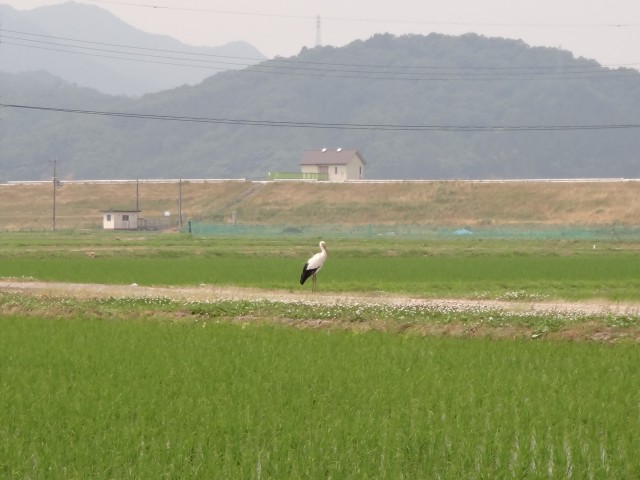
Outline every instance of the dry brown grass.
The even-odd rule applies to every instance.
[[[148,183],[140,182],[136,195],[136,183],[92,184],[80,184],[66,183],[56,190],[56,226],[60,229],[102,229],[102,211],[114,209],[132,210],[136,208],[136,196],[143,216],[149,218],[162,218],[167,210],[175,220],[179,211],[179,203],[180,191],[178,183]],[[53,212],[53,193],[51,183],[40,185],[0,185],[0,231],[51,229]],[[212,183],[182,183],[182,208],[183,218],[193,217],[201,219],[210,219],[215,212],[236,196],[251,186],[251,182],[242,182],[231,181]]]
[[[633,182],[553,183],[549,182],[495,183],[448,182],[413,183],[407,182],[382,184],[277,184],[269,184],[245,201],[239,209],[241,220],[250,223],[312,223],[365,225],[370,224],[416,224],[437,226],[534,224],[551,225],[640,225],[640,183]]]
[[[232,211],[236,211],[239,223],[300,225],[319,224],[411,224],[435,226],[525,225],[640,225],[640,182],[597,182],[565,183],[545,182],[481,183],[446,181],[422,183],[379,183],[347,184],[280,182],[262,184],[247,197],[238,199],[256,183],[231,181],[212,183],[182,183],[182,217],[211,222],[227,222]],[[56,191],[56,224],[59,229],[102,228],[102,211],[113,208],[134,209],[136,205],[136,184],[73,184],[67,183]],[[0,231],[51,229],[52,219],[52,184],[36,185],[0,185]],[[160,218],[169,210],[174,220],[178,211],[179,188],[177,183],[141,183],[139,187],[139,207],[146,218]]]

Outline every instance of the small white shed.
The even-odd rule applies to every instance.
[[[137,230],[139,227],[139,216],[140,210],[111,210],[103,212],[103,228],[106,230]]]
[[[301,169],[303,174],[314,174],[319,176],[319,179],[327,180],[333,182],[341,182],[351,180],[362,180],[364,177],[364,167],[366,163],[363,157],[357,150],[339,148],[335,150],[325,148],[320,150],[312,150],[305,152],[300,162]]]

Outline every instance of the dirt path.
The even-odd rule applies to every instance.
[[[513,312],[548,313],[571,315],[638,315],[640,311],[640,303],[617,303],[601,301],[569,302],[514,301],[458,299],[428,299],[397,295],[345,294],[325,293],[311,294],[307,291],[279,291],[205,285],[194,287],[163,287],[130,285],[86,284],[12,280],[2,279],[0,283],[0,292],[36,295],[47,295],[55,297],[93,298],[116,297],[163,297],[176,300],[195,301],[240,300],[268,300],[286,302],[303,302],[329,304],[382,304],[400,306],[411,305],[447,309],[453,311],[486,310],[500,310]]]

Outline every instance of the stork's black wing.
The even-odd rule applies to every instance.
[[[304,266],[301,274],[300,281],[300,285],[304,285],[305,281],[315,273],[318,269],[308,269],[308,261]]]

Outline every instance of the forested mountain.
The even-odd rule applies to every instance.
[[[194,86],[185,86],[132,100],[79,89],[41,74],[19,77],[4,74],[0,80],[3,104],[135,114],[134,118],[13,108],[2,108],[0,177],[16,180],[50,177],[49,159],[58,157],[62,178],[264,178],[269,171],[298,171],[298,161],[307,148],[357,148],[367,161],[366,178],[453,178],[638,177],[637,158],[640,147],[640,73],[630,69],[608,69],[559,49],[530,47],[520,41],[484,37],[472,34],[457,37],[434,34],[396,37],[382,34],[338,48],[324,47],[303,50],[296,58],[277,58],[246,69],[219,73]]]
[[[146,33],[127,24],[109,12],[97,6],[68,2],[24,11],[0,4],[0,57],[0,70],[13,73],[45,70],[72,83],[96,89],[106,93],[135,96],[165,90],[186,84],[197,84],[207,77],[221,70],[244,68],[247,64],[258,63],[267,58],[247,42],[238,41],[217,47],[199,47],[186,45],[168,36]]]

